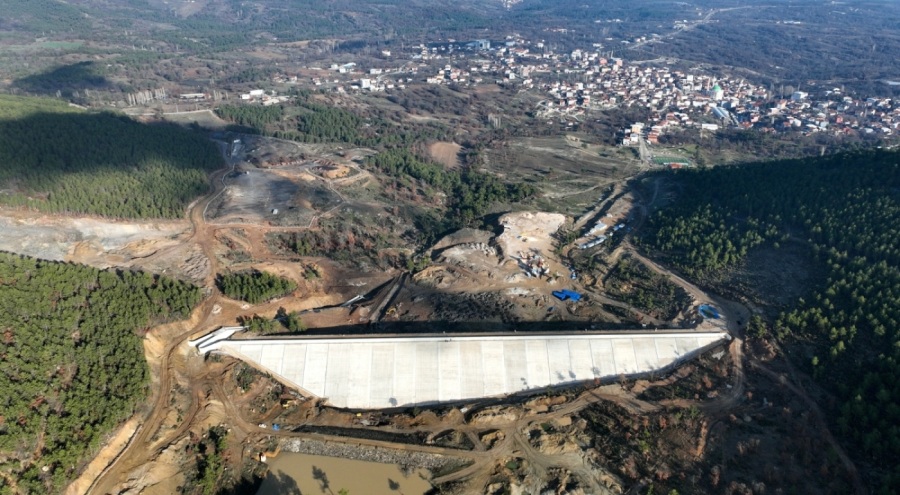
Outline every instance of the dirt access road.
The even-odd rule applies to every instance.
[[[208,224],[205,215],[208,205],[226,188],[225,177],[234,170],[235,162],[231,159],[228,167],[210,176],[214,187],[211,193],[191,206],[189,214],[193,232],[188,242],[197,244],[210,262],[210,270],[205,282],[209,295],[189,321],[152,330],[166,340],[160,356],[156,392],[149,411],[125,449],[117,455],[87,491],[93,494],[117,493],[125,480],[143,466],[153,461],[165,449],[182,438],[198,419],[198,413],[213,401],[221,403],[235,439],[242,444],[245,439],[274,435],[285,437],[298,437],[408,450],[418,450],[466,458],[476,461],[470,468],[436,481],[447,481],[475,476],[479,480],[488,473],[485,469],[514,453],[527,459],[538,477],[552,467],[560,467],[575,472],[594,493],[604,493],[606,489],[596,483],[596,477],[584,468],[584,459],[576,455],[551,456],[535,451],[521,435],[521,431],[536,422],[543,422],[571,414],[599,401],[612,400],[626,407],[646,410],[646,405],[635,406],[635,399],[594,391],[551,413],[531,416],[501,427],[506,440],[488,451],[480,442],[472,442],[483,447],[472,452],[464,452],[454,449],[379,442],[317,434],[267,431],[242,417],[218,382],[219,375],[203,369],[191,373],[179,352],[188,338],[220,324],[231,322],[235,318],[226,312],[214,313],[213,308],[229,306],[215,286],[215,277],[218,270],[215,231],[222,226]],[[182,420],[169,431],[163,430],[173,413],[174,393],[187,401]],[[462,423],[451,426],[477,440],[488,429],[497,429],[497,425],[478,427]],[[191,387],[186,391],[176,392],[178,374],[190,376]],[[447,429],[448,424],[438,424],[422,431],[436,435]],[[236,452],[236,458],[240,459],[242,452]]]
[[[212,265],[206,281],[210,295],[194,313],[189,323],[173,329],[154,329],[155,334],[168,335],[159,364],[157,391],[148,414],[123,452],[117,456],[87,492],[99,494],[117,493],[125,480],[142,467],[153,461],[162,451],[182,438],[196,423],[206,404],[216,401],[224,406],[224,412],[237,444],[267,436],[296,437],[376,447],[439,453],[475,461],[471,467],[439,479],[434,482],[472,479],[476,485],[487,481],[490,469],[498,463],[513,456],[527,460],[536,480],[541,478],[552,468],[563,468],[575,474],[592,493],[606,493],[607,489],[596,479],[613,476],[598,466],[587,468],[582,454],[547,455],[533,448],[521,434],[531,426],[569,415],[600,401],[612,401],[637,413],[651,411],[655,407],[629,396],[598,389],[582,395],[577,399],[549,413],[530,415],[510,423],[480,425],[468,424],[462,419],[456,424],[449,425],[443,422],[414,430],[436,435],[448,429],[455,429],[476,440],[489,431],[498,430],[503,432],[505,439],[491,449],[485,449],[479,440],[474,451],[462,451],[450,448],[410,445],[318,434],[266,430],[242,417],[218,382],[221,374],[203,368],[192,373],[184,363],[183,347],[185,340],[216,325],[233,321],[233,315],[214,314],[213,307],[229,306],[215,287],[214,280],[217,269],[214,234],[217,227],[207,224],[203,213],[209,203],[224,187],[223,178],[230,169],[217,171],[213,176],[214,189],[207,197],[193,205],[189,214],[194,231],[189,241],[200,246]],[[179,394],[188,401],[180,424],[167,432],[164,428],[173,413],[173,394]],[[191,385],[188,391],[176,392],[177,374],[189,375]],[[243,452],[235,452],[235,458],[240,459]],[[700,290],[691,286],[692,294]]]
[[[223,298],[214,283],[218,268],[216,231],[224,227],[207,223],[204,213],[210,202],[225,189],[224,178],[233,170],[234,161],[228,167],[212,174],[213,192],[190,206],[189,215],[193,231],[188,242],[196,244],[210,261],[210,271],[205,280],[208,296],[188,321],[157,328],[151,332],[162,341],[153,399],[139,427],[122,453],[100,452],[113,460],[86,492],[93,494],[120,493],[124,484],[145,466],[152,465],[164,450],[183,439],[192,428],[199,432],[210,416],[207,411],[211,404],[218,404],[221,419],[231,428],[231,459],[239,462],[245,454],[240,446],[269,437],[301,438],[363,446],[435,453],[472,461],[469,467],[433,480],[436,484],[467,480],[474,491],[483,491],[496,467],[510,459],[525,459],[532,480],[545,479],[551,469],[563,469],[575,476],[589,493],[610,493],[608,486],[622,483],[614,475],[589,461],[582,451],[548,454],[533,445],[523,433],[538,425],[570,416],[601,401],[611,401],[635,414],[654,412],[664,405],[703,408],[713,425],[744,401],[745,358],[742,352],[741,323],[747,321],[750,313],[743,305],[714,297],[663,267],[641,256],[626,241],[622,248],[656,272],[664,274],[698,300],[711,302],[722,311],[722,323],[734,338],[728,349],[737,371],[731,389],[712,401],[683,400],[654,404],[640,400],[615,384],[588,390],[566,403],[557,405],[542,413],[522,412],[513,420],[478,421],[474,411],[445,418],[424,425],[402,428],[402,432],[421,432],[433,437],[450,430],[458,431],[471,440],[475,448],[470,451],[426,445],[415,445],[313,433],[291,432],[287,427],[277,432],[261,428],[244,416],[220,383],[225,368],[220,364],[206,363],[186,349],[185,340],[220,325],[233,323],[236,315],[234,302]],[[833,439],[828,439],[852,474],[856,469]],[[493,432],[499,432],[504,437],[488,448],[480,439]],[[398,432],[396,424],[383,427],[359,428]],[[696,450],[702,452],[705,439],[701,439]],[[143,488],[134,484],[129,487],[138,493]],[[319,425],[330,426],[325,419]],[[314,418],[308,424],[317,425]]]
[[[240,159],[226,156],[227,166],[211,174],[210,179],[213,189],[209,194],[190,205],[188,214],[193,232],[185,242],[199,247],[204,257],[209,260],[209,271],[204,280],[204,285],[208,295],[187,321],[173,323],[152,329],[151,333],[165,344],[158,357],[147,355],[151,362],[158,359],[153,395],[147,415],[140,420],[140,425],[121,452],[117,452],[108,444],[96,457],[110,459],[109,464],[84,492],[92,494],[118,493],[122,483],[139,468],[153,461],[163,450],[184,437],[191,428],[197,426],[198,414],[213,401],[220,401],[228,411],[231,399],[217,387],[221,373],[217,374],[202,366],[190,363],[191,358],[184,359],[185,342],[192,336],[204,333],[217,326],[232,324],[243,308],[222,296],[215,283],[216,276],[220,269],[216,250],[218,241],[216,236],[217,230],[237,227],[233,225],[219,225],[206,222],[206,215],[209,205],[227,188],[226,177],[233,172]],[[280,230],[303,230],[313,227],[317,215],[308,227],[276,227],[253,225],[239,226],[253,230],[251,240],[261,240],[266,232]],[[262,431],[253,424],[236,419],[235,424],[244,427],[234,432],[237,439]],[[268,254],[264,246],[253,246],[264,252],[258,257],[261,263],[279,258]],[[69,488],[69,493],[81,493],[78,487],[87,485],[89,481],[78,479]],[[173,256],[178,245],[154,253],[154,257]],[[167,424],[171,426],[173,414],[182,418],[172,430],[164,431]],[[178,401],[187,403],[187,407],[176,412]],[[271,303],[254,308],[260,311],[268,311]],[[237,452],[235,458],[240,459],[242,452]],[[189,390],[183,390],[186,381]]]
[[[160,429],[170,410],[169,404],[173,388],[173,376],[172,363],[174,350],[192,335],[210,327],[213,311],[221,295],[214,283],[217,270],[217,258],[214,251],[214,240],[207,231],[204,214],[210,202],[225,189],[224,177],[234,169],[235,163],[229,159],[229,166],[212,174],[213,191],[208,195],[191,206],[189,216],[194,231],[188,242],[199,245],[210,264],[210,270],[205,282],[206,287],[210,294],[194,312],[190,320],[194,324],[170,338],[161,356],[156,392],[149,414],[141,423],[135,434],[122,452],[115,457],[110,464],[88,489],[87,493],[98,494],[117,493],[116,486],[131,471],[149,460],[153,443],[152,438]],[[185,418],[183,425],[190,425],[193,416]],[[166,329],[156,328],[150,332],[164,333]]]

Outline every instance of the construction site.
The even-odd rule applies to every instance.
[[[67,493],[175,493],[189,481],[184,468],[197,462],[189,453],[214,427],[229,432],[224,455],[233,476],[255,481],[261,495],[356,487],[352,493],[619,493],[695,469],[710,442],[748,442],[753,433],[727,437],[722,422],[756,423],[773,404],[796,405],[803,397],[767,383],[765,398],[751,398],[744,372],[747,365],[779,377],[766,361],[745,359],[742,331],[754,308],[710,294],[634,250],[631,240],[653,205],[665,200],[665,185],[652,181],[636,188],[619,181],[587,186],[579,213],[529,210],[498,214],[492,226],[454,230],[417,253],[402,236],[410,227],[380,193],[385,187],[364,165],[365,149],[338,150],[249,136],[227,166],[212,176],[213,191],[190,207],[188,221],[129,223],[68,218],[66,231],[56,219],[24,211],[4,217],[3,249],[42,257],[171,274],[206,287],[207,298],[188,320],[155,327],[145,338],[145,353],[152,372],[152,401],[111,436]],[[291,280],[297,288],[290,294],[257,304],[227,298],[215,284],[217,274],[254,269]],[[280,314],[295,314],[307,329],[299,334],[257,335],[238,323],[246,318],[274,319]],[[784,416],[772,428],[819,421],[814,417]],[[378,226],[378,232],[358,232],[346,226],[356,223]],[[652,461],[649,448],[667,453],[668,465]],[[668,300],[632,297],[641,291],[668,294]],[[342,473],[366,473],[363,486]],[[284,240],[310,247],[301,255]],[[775,448],[763,442],[761,453]]]

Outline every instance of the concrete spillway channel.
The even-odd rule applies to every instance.
[[[355,409],[378,409],[425,404],[448,403],[513,394],[618,377],[638,375],[671,368],[731,338],[725,332],[658,331],[642,332],[547,334],[482,334],[352,338],[316,337],[269,339],[231,340],[222,333],[196,346],[201,353],[214,351],[230,355],[268,372],[289,386],[311,396],[323,398],[332,406]]]
[[[381,301],[377,305],[370,315],[369,320],[372,323],[377,323],[381,318],[385,309],[391,302],[407,280],[408,274],[404,273],[392,282],[392,284]]]
[[[215,343],[229,338],[238,332],[246,330],[246,327],[240,326],[236,326],[232,327],[224,327],[220,328],[215,331],[201,337],[197,339],[188,341],[189,345],[196,347],[201,354],[205,354],[212,350]]]

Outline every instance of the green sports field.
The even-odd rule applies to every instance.
[[[683,157],[677,156],[653,156],[653,162],[658,165],[663,165],[669,163],[682,163],[687,165],[691,164],[690,160]]]

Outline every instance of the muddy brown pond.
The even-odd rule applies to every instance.
[[[336,495],[343,489],[351,495],[422,495],[432,487],[424,477],[429,474],[424,470],[404,471],[398,465],[295,453],[281,452],[277,457],[268,459],[270,470],[256,495]]]

